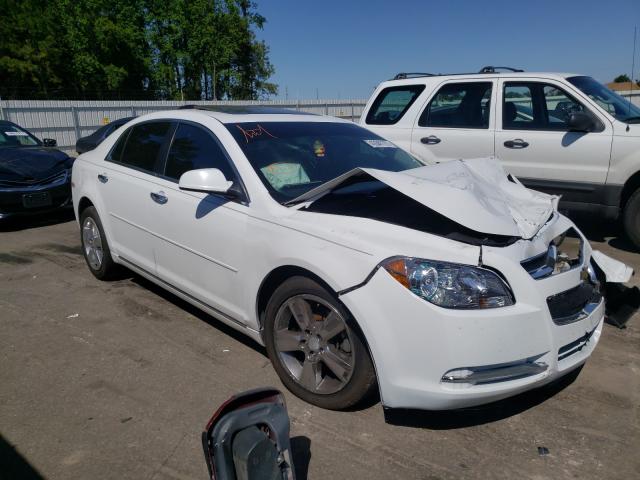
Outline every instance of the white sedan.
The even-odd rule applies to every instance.
[[[557,198],[526,189],[489,158],[425,166],[392,143],[352,123],[332,118],[279,110],[245,107],[238,109],[191,108],[140,116],[123,126],[92,151],[79,156],[73,167],[72,186],[75,212],[80,225],[83,249],[89,269],[99,280],[113,277],[121,265],[133,270],[264,345],[280,379],[294,393],[312,404],[331,409],[347,409],[378,391],[385,407],[449,409],[489,402],[545,384],[581,366],[591,354],[602,332],[604,305],[596,273],[611,280],[626,280],[631,273],[627,267],[601,255],[593,259],[590,245],[572,222],[556,211]]]

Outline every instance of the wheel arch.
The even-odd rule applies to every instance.
[[[317,282],[324,288],[333,293],[337,296],[337,292],[325,281],[315,273],[303,267],[292,265],[282,265],[271,270],[262,281],[258,289],[258,293],[256,297],[256,315],[261,333],[263,331],[264,321],[264,317],[267,305],[271,297],[275,291],[283,282],[292,277],[297,276],[301,276],[309,278]]]
[[[261,337],[264,345],[264,317],[269,300],[275,291],[283,282],[292,277],[297,276],[303,276],[315,281],[329,292],[335,295],[336,299],[345,310],[349,313],[361,335],[371,360],[376,377],[379,397],[382,399],[382,393],[380,390],[380,383],[378,380],[378,369],[374,355],[366,334],[365,329],[347,306],[340,299],[338,292],[319,276],[315,273],[303,267],[292,265],[282,265],[271,270],[265,277],[260,285],[256,299],[256,313]]]
[[[640,188],[640,170],[631,175],[625,183],[622,190],[620,198],[620,208],[624,209],[628,201],[635,191]]]
[[[86,196],[82,196],[78,204],[78,218],[79,220],[82,213],[85,209],[89,207],[94,206],[93,202]]]

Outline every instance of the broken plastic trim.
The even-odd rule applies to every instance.
[[[237,478],[237,466],[249,466],[246,462],[247,458],[239,458],[238,454],[264,453],[263,445],[255,442],[255,433],[261,433],[265,440],[272,444],[277,454],[276,464],[282,478],[294,479],[295,475],[292,462],[289,435],[290,424],[283,395],[275,388],[262,388],[245,392],[231,397],[215,412],[207,424],[202,435],[202,442],[210,479],[224,480]],[[244,431],[247,436],[240,437],[236,435]],[[242,440],[236,445],[235,438]]]
[[[583,265],[584,252],[584,240],[572,226],[567,230],[553,239],[549,245],[547,251],[524,260],[520,262],[522,266],[535,280],[543,279],[561,273],[572,270]],[[562,247],[567,236],[578,238],[579,244],[575,252],[571,251],[571,246]],[[563,265],[567,269],[558,271]]]

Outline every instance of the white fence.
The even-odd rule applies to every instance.
[[[74,151],[75,143],[78,138],[88,135],[104,124],[120,118],[145,114],[151,112],[177,108],[186,104],[213,105],[230,106],[262,105],[282,108],[286,108],[313,113],[334,116],[351,120],[358,120],[367,101],[362,99],[350,100],[313,100],[287,101],[283,100],[263,101],[93,101],[0,100],[0,119],[9,120],[27,129],[40,138],[52,138],[57,141],[59,148],[69,153]]]
[[[52,138],[56,140],[60,148],[73,153],[76,139],[90,134],[105,123],[124,117],[135,116],[156,111],[178,108],[185,104],[220,105],[262,105],[299,110],[319,114],[330,115],[355,121],[359,118],[366,103],[365,99],[344,100],[326,99],[291,101],[284,100],[264,101],[143,101],[58,101],[36,100],[0,100],[0,119],[6,119],[18,124],[29,130],[40,138]],[[640,106],[640,89],[618,93],[630,99],[636,105]]]

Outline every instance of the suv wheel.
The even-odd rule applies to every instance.
[[[109,246],[97,211],[93,206],[85,209],[81,214],[80,218],[82,251],[87,264],[92,274],[97,278],[101,280],[107,280],[113,278],[118,271],[118,265],[114,263],[111,256]]]
[[[624,230],[627,236],[635,246],[636,248],[640,248],[640,188],[632,194],[624,208],[623,217]]]
[[[376,383],[375,371],[362,335],[349,314],[334,295],[309,278],[299,276],[288,279],[275,291],[267,305],[265,323],[265,341],[268,354],[275,369],[285,386],[297,396],[310,403],[324,408],[338,410],[350,408],[367,398],[375,391]]]

